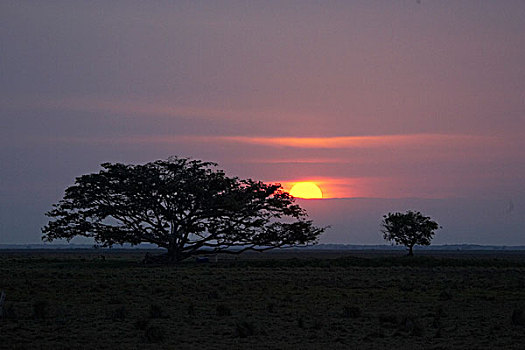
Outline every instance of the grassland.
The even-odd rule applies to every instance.
[[[525,255],[521,253],[501,255],[471,253],[467,255],[452,252],[406,258],[396,253],[348,252],[326,253],[319,252],[248,255],[237,260],[220,258],[218,263],[198,264],[191,262],[175,266],[144,266],[139,263],[145,252],[127,251],[106,252],[82,251],[41,252],[27,251],[2,251],[0,255],[0,289],[6,292],[5,316],[0,321],[0,348],[5,349],[145,349],[152,348],[197,349],[364,349],[386,348],[461,349],[524,349],[525,340]]]

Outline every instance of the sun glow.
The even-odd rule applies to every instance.
[[[319,199],[323,198],[323,194],[320,188],[315,183],[311,182],[299,182],[294,184],[289,193],[293,196],[298,198],[309,199]]]

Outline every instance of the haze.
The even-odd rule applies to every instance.
[[[39,243],[46,211],[63,196],[63,191],[81,174],[98,171],[101,162],[146,162],[178,155],[217,162],[230,175],[280,183],[288,189],[297,181],[315,181],[328,199],[301,201],[317,224],[333,226],[321,239],[322,243],[382,244],[378,226],[382,215],[390,211],[417,209],[435,218],[444,228],[437,233],[434,243],[459,243],[525,245],[525,143],[522,135],[525,129],[525,2],[521,1],[220,1],[130,1],[50,2],[7,0],[0,3],[0,243]]]

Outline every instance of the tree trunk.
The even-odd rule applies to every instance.
[[[178,250],[175,248],[170,247],[168,250],[167,257],[167,262],[171,264],[174,263],[178,262]]]
[[[185,259],[187,257],[180,251],[179,247],[174,246],[170,246],[166,255],[167,259],[167,263],[171,264],[175,264]]]
[[[408,252],[408,256],[413,256],[413,246],[408,246],[409,251]]]

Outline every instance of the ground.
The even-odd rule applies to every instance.
[[[139,263],[145,251],[96,251],[0,251],[0,289],[6,292],[4,316],[0,321],[0,348],[5,349],[116,349],[168,348],[187,349],[371,349],[379,348],[462,349],[522,349],[525,341],[525,253],[465,253],[445,252],[410,258],[401,256],[402,252],[288,252],[244,255],[236,259],[220,256],[218,263],[184,263],[179,266],[146,266]]]

